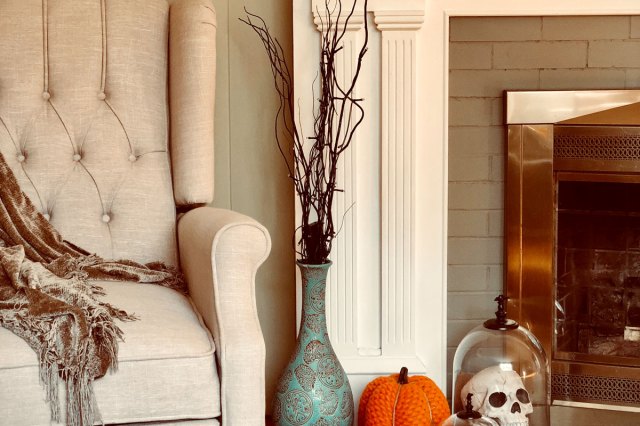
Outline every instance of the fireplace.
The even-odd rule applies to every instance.
[[[511,316],[530,329],[541,341],[551,364],[551,393],[553,402],[561,404],[593,403],[640,411],[640,91],[630,90],[590,91],[506,92],[506,116],[508,131],[505,198],[506,284]]]

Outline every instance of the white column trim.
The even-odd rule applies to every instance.
[[[416,30],[422,22],[422,14],[407,15],[405,10],[400,12],[386,11],[382,12],[374,11],[376,25],[382,32],[382,42],[381,57],[382,65],[380,101],[382,106],[381,123],[381,231],[382,337],[382,356],[416,356],[416,310],[414,265],[415,255],[414,243],[415,189],[416,99]]]
[[[376,26],[380,31],[399,30],[405,31],[418,30],[421,28],[424,21],[424,10],[378,10],[374,12]]]
[[[345,166],[340,172],[354,189],[353,181],[369,179],[367,169],[353,159],[365,150],[378,149],[381,160],[380,169],[375,175],[382,179],[377,201],[355,196],[350,197],[366,203],[355,206],[350,214],[360,220],[368,220],[355,211],[378,208],[379,226],[385,228],[377,241],[379,262],[371,262],[372,266],[379,265],[374,281],[369,273],[366,278],[372,283],[355,282],[367,266],[357,254],[357,247],[372,244],[366,235],[356,233],[356,226],[336,238],[332,258],[334,262],[329,281],[341,280],[340,286],[329,284],[327,307],[332,341],[348,374],[369,374],[376,375],[397,372],[402,365],[408,366],[412,372],[424,374],[431,370],[430,364],[443,364],[444,349],[420,351],[416,341],[416,334],[427,333],[434,326],[443,330],[436,333],[439,341],[444,333],[443,314],[444,306],[432,311],[427,329],[423,323],[424,313],[416,310],[417,296],[415,273],[415,203],[419,193],[415,184],[417,117],[416,106],[419,98],[416,88],[418,60],[417,33],[424,21],[424,2],[420,0],[371,0],[368,5],[374,25],[370,26],[369,31],[379,31],[381,44],[375,48],[380,56],[367,55],[365,67],[360,77],[359,86],[378,86],[376,97],[366,101],[379,103],[382,114],[379,124],[383,138],[373,141],[366,130],[359,130],[358,137],[345,157]],[[347,43],[353,43],[357,38],[367,17],[362,15],[360,2],[349,22],[345,39]],[[316,31],[323,31],[329,18],[323,0],[312,0],[310,7]],[[364,299],[363,291],[372,290],[378,285],[380,309],[376,314],[358,307],[358,300]],[[359,323],[376,323],[380,334],[376,344],[357,334]],[[342,24],[353,3],[346,0],[340,17],[332,16],[334,23]],[[380,81],[373,81],[369,71],[377,62],[383,71]],[[359,49],[345,49],[354,63]],[[336,292],[349,295],[348,302],[336,296]],[[341,210],[346,206],[338,204],[336,217],[340,217]],[[345,325],[352,341],[344,340]],[[351,253],[345,252],[345,246],[353,249]],[[436,270],[437,277],[442,274],[442,270]],[[389,275],[390,266],[394,273]]]
[[[334,240],[330,258],[335,262],[330,269],[327,282],[327,319],[329,332],[334,349],[344,356],[358,356],[358,321],[357,317],[358,287],[359,271],[357,265],[358,249],[361,242],[358,236],[357,222],[360,216],[356,200],[358,196],[358,180],[362,178],[358,173],[358,139],[361,139],[360,134],[356,133],[349,148],[342,154],[337,172],[337,183],[342,191],[334,194],[333,214],[336,228],[340,231]],[[357,60],[360,48],[363,41],[364,16],[361,11],[354,11],[346,26],[342,47],[336,58],[336,76],[342,87],[348,87],[356,71]],[[321,17],[316,11],[314,15],[314,22],[318,31],[324,31],[329,18],[324,10]],[[332,25],[345,25],[347,9],[338,17],[332,16]],[[354,95],[358,97],[358,88],[356,87]]]
[[[348,32],[352,31],[356,31],[360,30],[363,26],[364,22],[364,16],[362,13],[354,12],[347,23],[346,29]],[[325,10],[323,13],[314,12],[314,23],[316,26],[317,30],[321,32],[325,29],[328,22],[328,16]],[[338,25],[344,26],[347,16],[343,14],[339,18],[337,22]],[[332,16],[333,24],[336,24],[336,19]]]

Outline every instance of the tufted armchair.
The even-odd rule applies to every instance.
[[[180,266],[188,282],[190,298],[156,285],[115,282],[100,283],[106,290],[105,300],[139,317],[139,321],[120,323],[125,339],[119,346],[119,369],[93,383],[98,405],[105,424],[133,423],[254,425],[264,423],[264,343],[256,312],[254,286],[255,273],[270,251],[270,240],[266,229],[248,217],[230,211],[204,207],[213,197],[213,125],[216,16],[210,0],[0,0],[0,149],[24,191],[66,240],[106,258],[131,259],[140,262],[161,261]],[[50,412],[39,378],[38,357],[24,341],[0,326],[0,426],[50,425]]]

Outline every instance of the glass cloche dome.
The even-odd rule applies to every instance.
[[[505,308],[506,296],[500,295],[495,299],[498,303],[498,310],[494,319],[490,319],[472,330],[463,338],[456,351],[453,364],[452,405],[454,413],[464,410],[467,395],[471,394],[472,409],[493,420],[500,426],[550,426],[549,413],[550,398],[549,385],[549,365],[541,344],[531,332],[514,321],[507,318]]]

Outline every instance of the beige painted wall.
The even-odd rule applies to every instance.
[[[273,245],[270,257],[257,273],[256,288],[258,310],[267,348],[266,379],[268,411],[279,372],[284,368],[295,342],[295,255],[292,247],[294,223],[293,188],[276,145],[274,134],[274,117],[278,103],[266,54],[257,35],[238,19],[244,15],[243,7],[265,19],[273,35],[280,39],[292,65],[292,5],[290,0],[245,0],[241,2],[230,0],[213,0],[217,10],[218,19],[217,62],[217,84],[215,134],[216,197],[214,205],[235,210],[253,217],[269,229]]]

